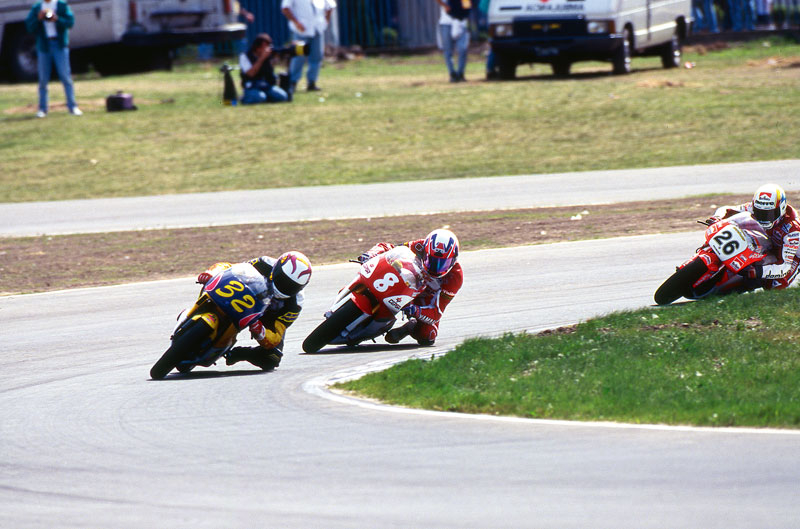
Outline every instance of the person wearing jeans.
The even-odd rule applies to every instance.
[[[450,82],[461,82],[466,81],[464,77],[469,43],[470,38],[469,33],[468,22],[471,6],[471,0],[436,0],[440,5],[439,32],[438,36],[450,77]],[[452,56],[454,49],[458,56],[457,69],[454,65]]]
[[[332,12],[336,5],[335,0],[281,0],[281,11],[289,22],[289,27],[293,40],[301,41],[309,45],[308,67],[307,74],[307,91],[319,91],[317,84],[324,54],[324,33],[330,21]],[[306,56],[294,56],[290,62],[289,71],[292,91],[302,76],[303,68],[306,62]]]
[[[33,5],[25,21],[26,29],[36,36],[39,86],[39,104],[36,116],[42,118],[48,114],[48,85],[52,68],[54,65],[64,88],[67,107],[71,115],[83,115],[78,107],[75,98],[70,66],[68,42],[68,31],[74,24],[74,16],[70,8],[64,0],[44,0]]]
[[[239,64],[243,91],[242,104],[253,104],[271,102],[285,102],[289,100],[289,96],[284,90],[277,86],[277,80],[271,63],[273,50],[271,37],[264,32],[256,36],[249,49],[240,55]]]

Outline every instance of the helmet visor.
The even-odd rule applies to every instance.
[[[423,262],[425,268],[430,275],[434,277],[440,277],[446,274],[454,265],[456,260],[456,256],[444,257],[437,257],[428,255],[424,255]]]
[[[772,209],[765,209],[753,208],[753,215],[756,220],[763,225],[772,225],[780,216],[780,207],[776,207]]]
[[[302,285],[300,285],[294,281],[285,274],[281,272],[281,273],[272,273],[272,282],[273,292],[276,297],[284,299],[296,295],[302,289]]]

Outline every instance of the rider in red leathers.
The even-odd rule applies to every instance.
[[[761,287],[765,289],[782,289],[788,287],[797,277],[800,264],[800,255],[797,250],[800,245],[800,222],[796,209],[787,205],[785,192],[780,186],[773,184],[764,184],[755,192],[752,201],[736,206],[723,206],[716,211],[714,216],[707,220],[712,223],[731,216],[737,213],[747,211],[762,225],[773,244],[772,254],[774,258],[770,264],[754,265],[742,272],[745,278],[755,283],[754,288]]]
[[[450,230],[438,229],[430,233],[425,239],[413,240],[403,244],[417,254],[428,277],[425,290],[415,298],[413,302],[403,309],[409,320],[405,325],[385,333],[386,342],[395,344],[410,334],[421,345],[429,346],[433,345],[438,334],[438,326],[444,310],[462,286],[463,276],[461,265],[457,261],[459,249],[458,239]],[[358,260],[362,263],[375,256],[396,247],[392,243],[381,242],[362,254]]]

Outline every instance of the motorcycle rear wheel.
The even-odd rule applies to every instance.
[[[661,305],[667,305],[681,297],[686,297],[691,295],[693,284],[705,274],[707,270],[707,266],[701,258],[697,257],[685,266],[679,269],[662,284],[656,291],[654,297],[656,304]]]
[[[187,359],[199,351],[199,347],[206,338],[208,338],[212,330],[202,319],[197,319],[189,322],[187,328],[178,336],[173,339],[172,344],[168,349],[153,366],[150,371],[150,375],[153,380],[161,380],[182,361]]]
[[[344,329],[359,317],[365,314],[355,304],[352,300],[348,300],[329,317],[310,333],[303,343],[302,348],[307,353],[316,353],[326,345],[336,338]]]

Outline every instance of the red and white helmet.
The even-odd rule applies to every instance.
[[[422,262],[425,269],[432,277],[439,278],[447,274],[453,267],[456,263],[459,250],[459,243],[457,238],[454,233],[446,229],[438,229],[433,231],[425,238],[424,245],[424,252],[422,258]]]
[[[296,251],[290,251],[281,255],[277,260],[272,269],[269,279],[272,285],[272,289],[275,297],[283,299],[291,297],[299,293],[308,283],[310,279],[312,271],[311,265],[309,260],[303,253]]]
[[[779,186],[775,184],[765,184],[758,188],[752,199],[753,217],[766,229],[771,229],[785,215],[787,207],[786,195],[783,189]]]

